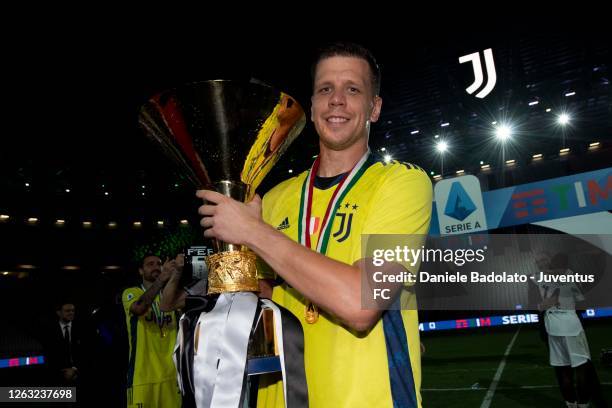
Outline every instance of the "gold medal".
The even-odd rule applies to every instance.
[[[313,324],[317,322],[319,317],[318,307],[316,305],[309,301],[306,306],[305,313],[305,319],[308,324]]]

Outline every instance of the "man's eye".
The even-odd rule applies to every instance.
[[[349,87],[348,89],[350,93],[359,93],[359,89],[355,87]]]
[[[323,87],[319,89],[319,93],[327,93],[329,92],[331,88],[329,87]]]

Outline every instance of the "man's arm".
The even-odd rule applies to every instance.
[[[361,262],[351,265],[340,262],[320,254],[293,241],[267,224],[261,222],[251,230],[250,236],[244,243],[255,252],[274,270],[279,272],[287,283],[322,308],[337,317],[348,326],[358,331],[368,330],[379,318],[381,311],[377,310],[361,310]]]
[[[332,259],[293,241],[267,224],[263,223],[258,229],[253,230],[250,238],[245,245],[257,253],[273,270],[280,271],[285,281],[299,292],[307,296],[309,300],[335,316],[347,326],[357,331],[367,331],[376,323],[387,306],[391,303],[402,286],[400,283],[374,283],[371,278],[371,260],[362,258],[351,265]],[[391,290],[387,301],[377,301],[375,306],[363,308],[362,299],[363,281],[361,276],[368,272],[368,293],[372,293],[372,287]],[[393,274],[404,268],[400,264],[390,263],[379,269],[384,275]]]
[[[157,279],[153,283],[136,301],[131,304],[129,309],[130,313],[137,316],[141,316],[148,312],[156,296],[164,286],[171,276],[174,270],[170,265],[176,261],[174,260],[167,260],[162,266],[161,273]]]
[[[160,304],[160,309],[165,312],[172,311],[184,307],[186,292],[181,288],[179,288],[179,284],[181,273],[180,272],[173,274],[164,287],[162,293]]]
[[[380,312],[375,310],[361,310],[360,296],[361,284],[360,268],[356,265],[349,265],[324,256],[293,241],[264,222],[261,217],[261,200],[257,195],[249,204],[244,204],[213,191],[199,190],[197,196],[217,205],[206,204],[200,207],[200,214],[206,216],[200,224],[207,229],[204,233],[205,237],[214,237],[226,242],[231,242],[247,246],[261,257],[271,268],[279,273],[287,283],[306,296],[313,302],[337,317],[353,329],[360,331],[369,329],[378,319]],[[236,229],[234,225],[241,225]]]
[[[184,267],[184,255],[179,253],[173,262],[168,263],[168,265],[172,270],[172,274],[164,287],[161,295],[160,308],[163,311],[172,311],[183,307],[186,294],[182,288],[178,288]]]
[[[209,211],[215,213],[228,211],[230,220],[240,218],[243,234],[235,234],[229,231],[230,227],[226,227],[219,223],[205,231],[205,237],[216,237],[224,241],[235,242],[247,246],[256,253],[274,270],[279,272],[286,282],[313,302],[335,316],[352,329],[359,331],[366,331],[376,323],[383,310],[362,309],[361,300],[361,275],[365,262],[361,260],[352,265],[345,264],[318,253],[295,242],[262,221],[260,217],[253,215],[260,213],[260,199],[258,198],[245,205],[212,191],[207,191],[201,195],[209,201],[226,204],[219,206],[205,205],[200,214],[206,215]],[[396,291],[400,286],[395,284],[392,290]],[[223,216],[216,219],[222,222]]]

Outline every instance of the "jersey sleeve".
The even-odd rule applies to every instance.
[[[433,194],[431,182],[424,171],[412,165],[397,163],[395,168],[385,179],[375,193],[363,233],[368,234],[419,234],[426,235],[429,230],[432,208],[432,198]]]
[[[362,234],[402,234],[401,244],[411,248],[417,249],[424,245],[429,229],[431,217],[433,192],[431,182],[425,171],[416,166],[406,163],[395,162],[383,181],[374,193]],[[410,271],[417,273],[419,266],[418,262],[414,265],[407,263],[400,262]]]
[[[293,178],[284,181],[277,185],[265,194],[262,199],[262,218],[265,223],[272,226],[272,219],[274,211],[274,207],[281,198],[287,187],[292,182]],[[274,280],[278,277],[276,273],[268,264],[258,257],[256,262],[258,277],[261,279],[267,279]]]
[[[274,202],[277,191],[280,188],[277,186],[262,197],[261,204],[261,214],[262,218],[266,224],[271,225],[272,208],[271,208]],[[266,263],[259,257],[257,257],[257,276],[261,279],[268,279],[272,280],[276,279],[276,272]]]
[[[130,314],[130,308],[133,303],[140,298],[140,297],[144,292],[140,288],[136,287],[132,287],[124,290],[122,294],[122,302],[124,310],[126,315]]]

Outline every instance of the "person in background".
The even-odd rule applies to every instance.
[[[140,285],[123,290],[122,299],[129,339],[129,359],[127,377],[127,407],[152,407],[177,408],[181,406],[181,397],[177,383],[175,367],[172,358],[177,332],[177,320],[175,314],[162,311],[160,307],[162,289],[177,267],[177,259],[162,262],[156,254],[146,254],[141,260],[138,270],[142,280]]]

